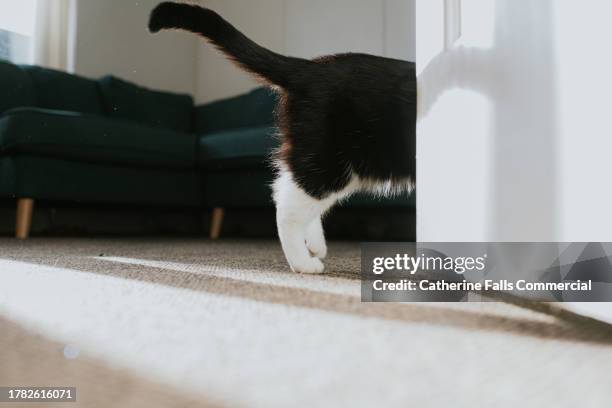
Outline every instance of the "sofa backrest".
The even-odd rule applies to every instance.
[[[36,107],[48,109],[102,115],[107,115],[112,118],[128,120],[146,125],[184,132],[193,132],[193,100],[191,96],[150,90],[110,76],[95,80],[51,69],[28,65],[20,66],[0,60],[0,115],[10,109],[21,107]]]
[[[265,88],[259,88],[247,94],[199,106],[195,108],[194,119],[194,124],[196,133],[201,134],[205,134],[217,132],[222,130],[269,125],[274,123],[274,113],[277,103],[277,96],[271,91]]]
[[[99,81],[100,89],[107,116],[114,118],[128,120],[147,124],[152,126],[184,132],[193,132],[193,100],[192,96],[150,90],[108,75]]]
[[[29,75],[20,67],[10,63],[0,60],[0,114],[12,108],[36,105],[36,95],[33,83]]]
[[[55,70],[33,66],[24,66],[23,68],[29,75],[33,83],[37,96],[37,107],[41,108],[95,114],[102,114],[103,110],[98,90],[97,81]]]
[[[271,91],[265,88],[259,88],[246,94],[199,106],[194,109],[193,99],[190,95],[155,91],[110,76],[95,80],[51,69],[34,66],[18,66],[9,62],[0,60],[0,115],[10,109],[20,107],[31,107],[102,115],[171,130],[201,134],[208,134],[231,129],[266,126],[274,123],[274,113],[277,103],[277,96]]]

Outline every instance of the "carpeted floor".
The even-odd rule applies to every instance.
[[[0,386],[77,386],[77,403],[63,405],[87,407],[302,407],[510,406],[607,407],[612,397],[609,374],[612,363],[612,337],[602,327],[544,306],[537,311],[521,305],[494,302],[475,304],[361,304],[359,297],[359,244],[331,244],[326,276],[303,276],[290,273],[277,243],[162,239],[34,239],[24,242],[4,238],[0,242]]]

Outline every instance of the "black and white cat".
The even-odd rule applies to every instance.
[[[281,147],[275,157],[278,173],[273,189],[277,212],[278,232],[287,261],[296,273],[322,273],[327,250],[321,218],[337,202],[358,191],[368,191],[383,196],[413,190],[415,180],[417,92],[414,63],[362,54],[338,54],[309,60],[282,56],[260,46],[248,38],[212,10],[189,4],[164,2],[152,11],[149,28],[152,33],[165,29],[181,29],[193,32],[206,38],[230,59],[279,93],[278,126],[282,136]]]

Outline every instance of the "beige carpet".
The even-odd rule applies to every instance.
[[[77,386],[78,403],[64,406],[101,407],[194,407],[203,406],[246,407],[493,406],[607,407],[612,397],[609,376],[612,365],[612,339],[606,327],[549,307],[506,303],[456,304],[362,304],[359,299],[359,248],[357,244],[332,244],[326,276],[303,276],[289,273],[276,242],[211,242],[194,240],[84,239],[33,239],[24,243],[5,238],[0,241],[0,386]]]

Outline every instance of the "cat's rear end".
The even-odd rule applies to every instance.
[[[281,160],[296,176],[301,187],[313,197],[322,198],[347,186],[354,177],[358,177],[364,186],[375,188],[379,192],[387,194],[404,190],[410,186],[415,174],[415,149],[416,97],[414,63],[360,54],[342,54],[316,59],[315,64],[299,73],[299,82],[287,91],[280,113],[285,146]]]
[[[287,260],[294,271],[306,273],[321,273],[324,269],[322,261],[327,251],[320,217],[335,203],[360,190],[367,190],[384,196],[412,189],[415,178],[416,79],[414,63],[362,54],[340,54],[308,60],[283,56],[261,47],[246,37],[213,11],[196,6],[177,3],[163,3],[152,12],[150,28],[153,32],[168,28],[184,29],[202,35],[241,67],[279,92],[278,125],[281,132],[281,146],[274,159],[278,173],[274,188],[279,235]]]

